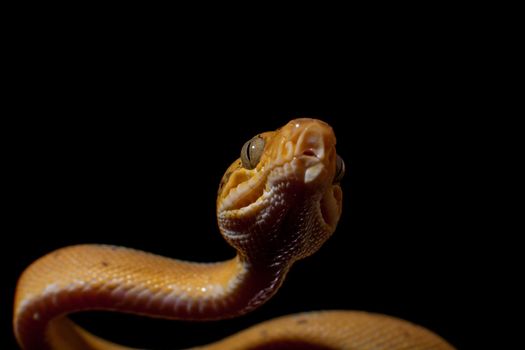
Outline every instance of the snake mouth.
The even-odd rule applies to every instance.
[[[305,189],[305,186],[314,187],[320,181],[326,178],[327,170],[323,160],[314,155],[305,154],[294,158],[290,161],[258,173],[254,176],[232,188],[222,201],[219,207],[219,211],[248,211],[258,206],[263,206],[270,203],[273,199],[270,197],[278,191],[286,191],[286,188],[293,188],[294,194],[302,188]]]
[[[225,211],[238,210],[253,204],[263,197],[267,185],[268,171],[252,177],[246,181],[239,184],[230,190],[227,196],[223,199],[218,211]]]

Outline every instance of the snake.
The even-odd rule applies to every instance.
[[[178,260],[130,248],[99,244],[80,244],[57,249],[38,259],[23,271],[16,286],[13,317],[14,334],[20,347],[27,350],[117,350],[132,349],[94,335],[73,322],[68,314],[91,310],[114,311],[168,319],[189,320],[218,320],[241,316],[261,306],[277,292],[293,264],[315,253],[335,231],[342,212],[343,194],[340,182],[345,172],[344,160],[337,154],[335,133],[328,123],[312,118],[297,118],[274,131],[264,132],[248,140],[241,149],[240,157],[231,164],[224,174],[219,186],[216,204],[217,224],[225,241],[235,249],[236,255],[228,260],[211,263],[202,263]],[[434,332],[405,320],[386,315],[362,311],[326,310],[305,312],[276,318],[253,326],[209,345],[199,345],[196,349],[216,350],[313,349],[389,349],[438,350],[455,348]]]

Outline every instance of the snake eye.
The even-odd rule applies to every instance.
[[[250,170],[255,168],[259,162],[261,158],[264,148],[265,144],[265,140],[260,136],[256,136],[244,144],[241,151],[241,161],[243,167]]]
[[[336,170],[334,178],[333,183],[339,183],[343,177],[345,173],[345,165],[343,159],[338,155],[337,154],[336,163]]]

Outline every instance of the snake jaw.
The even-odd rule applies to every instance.
[[[230,186],[228,193],[218,204],[217,212],[222,213],[229,212],[239,214],[247,214],[256,207],[263,204],[274,193],[273,188],[284,183],[292,185],[296,188],[302,188],[302,192],[310,188],[316,191],[323,186],[323,182],[327,182],[329,176],[326,164],[316,157],[307,155],[303,155],[298,157],[294,157],[289,161],[282,164],[263,171],[234,186]],[[238,181],[238,178],[244,178],[244,175],[234,176],[231,181]],[[245,173],[243,168],[239,173]]]

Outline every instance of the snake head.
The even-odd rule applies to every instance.
[[[275,131],[262,133],[249,140],[242,148],[241,155],[228,169],[222,179],[217,200],[217,215],[219,227],[226,240],[239,252],[240,256],[252,262],[260,261],[266,264],[289,265],[297,260],[313,254],[334,232],[341,213],[342,203],[342,192],[339,183],[344,171],[344,164],[336,152],[336,138],[332,129],[325,121],[303,118],[293,120]]]

